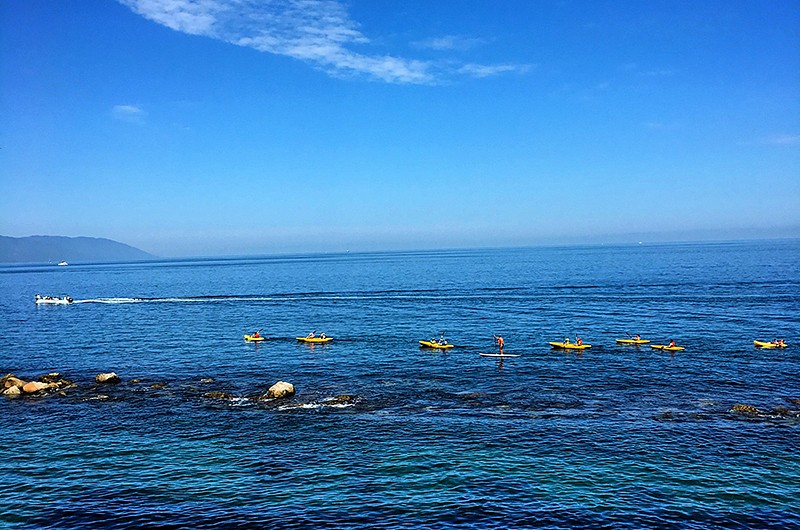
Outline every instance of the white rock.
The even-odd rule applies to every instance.
[[[267,398],[280,398],[289,397],[295,394],[294,386],[290,383],[280,381],[270,387],[267,393]]]
[[[21,391],[19,386],[13,386],[8,388],[3,391],[3,395],[8,397],[12,397],[21,395]]]
[[[97,383],[105,383],[112,384],[119,383],[121,380],[117,374],[113,372],[109,373],[102,373],[97,375],[95,379]]]

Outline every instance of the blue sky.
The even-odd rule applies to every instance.
[[[800,4],[796,1],[503,1],[147,0],[61,2],[10,0],[0,5],[0,235],[22,236],[39,234],[107,237],[165,256],[587,243],[800,236]]]

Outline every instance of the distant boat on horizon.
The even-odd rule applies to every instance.
[[[69,264],[65,261],[62,261],[57,264],[59,266],[66,266]]]

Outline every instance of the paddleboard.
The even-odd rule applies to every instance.
[[[515,354],[502,354],[484,353],[480,353],[479,356],[490,357],[504,358],[509,357],[518,357],[521,355]]]

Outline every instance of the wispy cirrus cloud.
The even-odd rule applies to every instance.
[[[413,46],[420,49],[428,49],[444,51],[454,50],[459,51],[466,51],[486,43],[483,39],[451,35],[444,35],[446,36],[434,37],[413,42]]]
[[[762,143],[770,145],[793,146],[800,146],[800,135],[784,134],[779,134],[762,139]]]
[[[111,114],[116,119],[130,123],[143,124],[146,114],[140,107],[132,105],[117,105],[112,107]]]
[[[533,69],[535,65],[519,64],[502,64],[494,65],[472,64],[465,64],[458,69],[458,72],[476,78],[482,78],[494,76],[506,73],[526,73]]]
[[[652,69],[640,72],[640,75],[646,77],[669,77],[673,76],[677,73],[674,69],[666,68],[655,68],[657,69]]]
[[[336,77],[363,76],[390,83],[431,84],[442,82],[448,74],[459,73],[460,69],[426,60],[357,51],[369,45],[371,41],[359,30],[359,24],[351,18],[345,6],[337,0],[118,0],[134,12],[150,20],[180,32],[212,38],[264,52],[290,57],[306,62]],[[427,45],[441,49],[457,49],[476,44],[477,40],[444,37],[430,40]],[[487,66],[482,75],[474,75],[477,70],[468,68],[463,73],[477,77],[484,77],[512,71],[508,64],[493,67]]]

